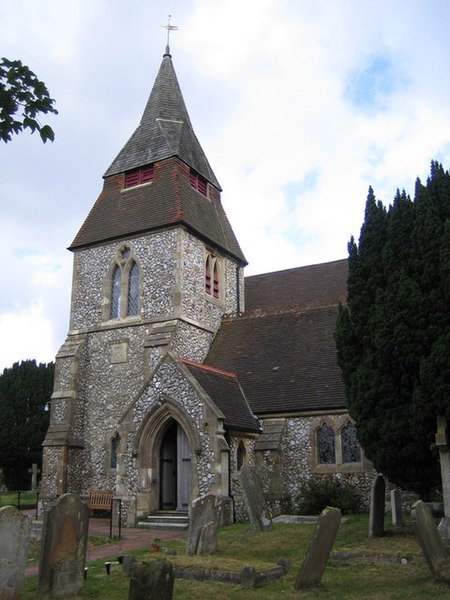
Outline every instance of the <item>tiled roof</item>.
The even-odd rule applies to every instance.
[[[253,432],[260,432],[260,427],[259,422],[252,413],[243,393],[235,374],[189,361],[184,360],[182,361],[192,375],[207,394],[225,416],[225,420],[224,424],[226,428],[240,431]]]
[[[346,286],[348,269],[348,261],[346,259],[336,261],[257,275],[245,278],[245,308],[247,312],[258,309],[273,309],[299,306],[306,307],[323,306],[345,301],[347,290]]]
[[[123,180],[122,174],[106,178],[103,190],[71,245],[71,250],[114,239],[129,238],[146,232],[168,227],[183,225],[214,245],[229,254],[245,265],[246,261],[219,199],[208,199],[190,186],[187,167],[176,158],[171,158],[156,164],[154,179],[151,183],[122,190]]]
[[[345,393],[341,373],[337,365],[334,333],[337,314],[337,305],[314,309],[282,312],[260,316],[243,316],[224,320],[207,356],[205,363],[235,372],[254,413],[260,416],[279,413],[288,413],[345,408]]]
[[[105,173],[105,177],[165,159],[172,156],[177,156],[203,176],[220,191],[220,186],[193,130],[178,81],[173,66],[170,54],[166,53],[163,59],[140,123],[138,127]]]
[[[338,367],[334,335],[339,303],[346,300],[347,259],[253,276],[245,279],[245,300],[246,312],[240,316],[225,318],[204,363],[235,372],[253,411],[259,416],[281,413],[309,412],[345,408],[345,392],[341,373]]]

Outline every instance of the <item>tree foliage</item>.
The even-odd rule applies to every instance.
[[[53,363],[37,365],[35,360],[27,360],[15,364],[10,368],[5,369],[0,377],[0,465],[3,469],[7,486],[11,489],[28,489],[30,485],[30,476],[28,470],[34,462],[40,466],[42,461],[42,443],[49,424],[49,403],[53,388],[54,367]]]
[[[54,141],[54,133],[50,125],[41,125],[37,119],[38,115],[50,113],[57,114],[57,110],[53,106],[55,102],[50,96],[46,86],[30,69],[19,60],[12,61],[2,57],[0,61],[0,139],[6,142],[11,141],[13,133],[17,134],[25,129],[30,129],[31,133],[38,131],[44,144],[48,139]]]
[[[450,417],[450,175],[438,162],[432,162],[430,175],[425,186],[417,179],[414,201],[404,192],[397,191],[393,204],[387,208],[375,198],[373,190],[369,189],[364,220],[358,245],[352,237],[349,243],[348,303],[340,309],[336,332],[338,359],[345,382],[349,411],[357,426],[359,440],[376,469],[402,488],[414,490],[426,498],[439,483],[439,464],[434,442],[437,414],[443,414]]]

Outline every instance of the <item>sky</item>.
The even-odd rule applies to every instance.
[[[60,114],[41,117],[40,122],[51,124],[57,137],[44,145],[37,134],[22,133],[6,144],[0,141],[0,219],[1,226],[0,371],[23,359],[52,362],[68,331],[73,255],[67,250],[103,187],[102,176],[138,124],[164,54],[168,16],[179,29],[171,33],[170,45],[173,62],[195,132],[223,189],[222,203],[249,264],[245,273],[249,275],[346,258],[350,236],[359,237],[369,185],[386,205],[391,203],[398,187],[413,195],[416,177],[426,180],[432,159],[450,169],[450,78],[447,73],[450,55],[450,1],[438,0],[129,0],[0,0],[0,56],[21,60],[46,84]]]

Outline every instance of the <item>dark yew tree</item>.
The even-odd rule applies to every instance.
[[[53,388],[54,368],[54,363],[42,364],[37,365],[35,360],[27,360],[15,364],[10,368],[6,368],[0,376],[0,466],[3,470],[6,484],[9,489],[30,489],[31,476],[28,471],[33,463],[37,463],[40,469],[42,461],[42,445],[49,423],[49,404]]]
[[[336,330],[338,360],[345,382],[349,411],[357,426],[360,443],[377,470],[403,489],[412,489],[426,498],[440,483],[438,454],[434,447],[437,414],[445,414],[450,420],[450,174],[438,163],[433,161],[426,185],[417,180],[414,201],[404,192],[398,191],[393,203],[387,210],[369,189],[364,221],[358,245],[352,238],[349,244],[348,300],[346,307],[341,305]]]
[[[42,125],[37,118],[42,114],[52,113],[57,114],[57,110],[53,106],[55,102],[50,96],[46,85],[25,65],[19,60],[10,60],[3,57],[0,61],[0,139],[6,142],[11,141],[13,133],[17,134],[25,129],[29,129],[31,133],[38,131],[43,142],[54,139],[54,133],[50,125]]]

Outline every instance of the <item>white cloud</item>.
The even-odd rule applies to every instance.
[[[234,0],[174,0],[169,10],[165,0],[135,0],[132,5],[105,1],[4,0],[0,7],[0,33],[4,55],[26,61],[47,84],[61,114],[49,120],[56,130],[56,143],[43,146],[37,137],[25,134],[0,147],[2,231],[0,275],[8,290],[0,299],[0,323],[5,335],[11,336],[10,322],[24,332],[2,347],[2,365],[27,357],[51,360],[64,338],[68,320],[71,278],[71,255],[66,251],[100,191],[102,175],[140,119],[162,57],[168,10],[180,31],[172,32],[171,47],[175,66],[196,133],[224,190],[222,202],[249,263],[248,274],[345,257],[349,235],[359,236],[369,184],[380,198],[390,203],[398,186],[413,194],[415,177],[427,178],[430,160],[437,158],[450,167],[450,80],[445,78],[450,42],[446,29],[450,16],[448,0],[344,0],[261,0],[257,3]],[[360,76],[353,90],[365,101],[358,108],[348,90],[355,76]],[[372,81],[361,77],[373,64]]]

